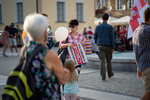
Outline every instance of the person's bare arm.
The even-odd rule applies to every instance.
[[[142,74],[139,70],[139,68],[137,68],[137,75],[140,79],[142,76]]]
[[[50,50],[46,53],[45,58],[45,63],[48,69],[52,70],[56,76],[59,82],[59,84],[65,84],[65,82],[67,82],[69,78],[70,74],[69,70],[68,70],[65,68],[63,68],[62,64],[59,58],[58,57],[58,56],[54,51]]]
[[[82,69],[78,67],[77,69],[76,67],[77,71],[81,71]]]
[[[114,49],[112,49],[112,53],[114,53]]]
[[[142,77],[142,73],[140,72],[138,66],[137,69],[137,75],[140,79]],[[137,61],[136,64],[137,66]]]
[[[66,44],[61,44],[60,47],[62,49],[68,47],[70,47],[72,50],[74,46],[72,43],[64,43]]]
[[[84,51],[86,51],[85,42],[86,41],[81,41],[81,43],[83,47]]]
[[[20,32],[17,32],[16,36],[14,36],[14,38],[18,36],[19,36]]]

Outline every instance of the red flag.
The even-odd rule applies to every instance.
[[[137,27],[138,27],[140,22],[143,22],[143,14],[144,10],[148,7],[150,7],[146,1],[144,0],[136,0],[134,3],[131,13],[130,22],[129,24],[128,37],[129,38],[133,36],[133,33]]]
[[[131,25],[133,32],[139,25],[138,18],[140,18],[139,12],[138,11],[137,6],[134,6],[131,13],[130,25]]]

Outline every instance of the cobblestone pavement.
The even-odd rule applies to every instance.
[[[143,89],[143,85],[141,79],[137,77],[136,73],[132,72],[114,72],[114,77],[110,78],[111,79],[107,78],[106,77],[106,81],[102,81],[99,72],[99,70],[91,69],[84,67],[83,68],[79,77],[79,86],[81,89],[81,90],[85,89],[90,90],[100,91],[108,93],[112,93],[127,96],[131,97],[135,97],[139,98],[135,100],[139,100],[144,90]],[[17,64],[19,59],[19,56],[17,56],[3,57],[1,54],[0,56],[0,96],[2,93],[2,91],[6,82],[7,77]],[[79,95],[82,99],[83,100],[100,100],[98,99],[90,99],[90,97],[83,97],[83,96],[79,94]],[[0,53],[2,52],[2,48],[0,48]],[[9,54],[10,50],[9,51],[8,49],[7,54]],[[121,97],[120,100],[122,100]],[[111,99],[106,99],[109,100]],[[117,100],[119,100],[118,98]],[[56,48],[55,49],[56,51]]]
[[[109,92],[118,93],[120,94],[133,96],[137,97],[141,97],[142,93],[144,92],[143,87],[144,89],[141,79],[137,77],[136,73],[132,72],[114,72],[114,76],[111,78],[106,78],[106,81],[102,81],[100,75],[99,71],[95,70],[95,72],[83,73],[82,72],[80,76],[79,77],[79,86],[85,88],[96,90],[105,91]],[[85,70],[93,70],[91,69],[82,69]]]

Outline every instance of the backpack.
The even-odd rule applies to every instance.
[[[31,68],[31,62],[35,55],[41,50],[46,48],[46,47],[42,45],[38,45],[31,54],[27,60],[24,56],[24,54],[27,48],[26,46],[23,47],[21,51],[21,55],[20,58],[19,63],[15,69],[13,70],[8,78],[7,83],[3,91],[2,98],[4,100],[35,100],[35,98],[39,98],[37,99],[40,100],[41,96],[40,98],[41,95],[36,95],[39,93],[35,88],[34,76],[32,75]]]

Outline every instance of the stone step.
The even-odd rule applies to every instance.
[[[117,71],[123,71],[132,72],[136,72],[137,69],[135,61],[135,57],[133,56],[135,56],[133,51],[129,52],[124,52],[118,53],[117,51],[114,55],[113,53],[112,66],[112,70]],[[82,66],[84,66],[90,68],[96,69],[100,69],[100,61],[98,55],[97,55],[93,53],[89,55],[87,55],[88,62]],[[107,64],[104,65],[107,66]]]

